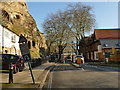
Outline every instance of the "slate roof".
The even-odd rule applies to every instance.
[[[115,48],[120,48],[120,39],[108,39],[110,40],[106,39],[101,39],[100,41],[103,48],[112,48],[113,45]]]

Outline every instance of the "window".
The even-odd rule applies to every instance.
[[[3,55],[2,56],[2,60],[5,61],[10,59],[10,55],[5,54]]]
[[[0,37],[2,35],[2,31],[0,31]]]
[[[4,10],[2,10],[2,15],[5,19],[9,20],[9,14]]]
[[[95,60],[98,60],[98,52],[95,52],[94,54],[95,56]]]
[[[7,31],[6,30],[4,34],[5,36],[5,37],[9,38],[9,32]]]
[[[120,45],[120,43],[116,43],[118,44],[114,44],[119,47]]]
[[[103,44],[103,47],[107,47],[109,45],[107,44]]]
[[[28,41],[28,45],[29,49],[31,49],[31,45],[30,41]]]
[[[87,53],[87,57],[89,60],[89,53]]]
[[[18,15],[16,15],[16,19],[20,19],[20,16]]]
[[[16,35],[12,35],[11,40],[11,41],[15,43],[16,41]]]
[[[8,51],[6,49],[5,51],[6,55]]]
[[[32,46],[35,47],[35,41],[32,41]]]

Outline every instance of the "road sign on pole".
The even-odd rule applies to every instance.
[[[30,62],[31,60],[30,52],[28,47],[27,40],[21,33],[20,39],[19,37],[19,42],[18,42],[20,47],[21,53],[25,62],[27,62],[28,60],[29,67],[31,74],[33,82],[34,85],[35,83],[35,82],[32,70]]]
[[[21,53],[25,62],[30,61],[31,61],[30,50],[29,52],[28,44],[27,43],[23,43],[19,45],[20,47]]]

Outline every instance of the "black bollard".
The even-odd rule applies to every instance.
[[[13,64],[10,64],[9,67],[9,84],[12,83],[13,83]]]

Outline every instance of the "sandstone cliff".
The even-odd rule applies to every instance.
[[[19,35],[22,34],[26,37],[30,44],[32,52],[39,52],[39,48],[41,47],[41,42],[42,43],[46,42],[44,41],[43,40],[44,37],[41,32],[40,33],[37,27],[36,28],[36,23],[32,16],[29,14],[28,9],[26,2],[1,2],[1,15],[0,19],[2,20],[0,20],[2,25],[3,25],[15,32],[15,33]],[[43,48],[44,46],[44,45],[42,46]],[[33,44],[35,45],[32,45]]]
[[[34,31],[34,35],[36,33],[37,35],[38,28],[37,30],[35,19],[34,21],[33,17],[29,14],[26,2],[2,2],[1,7],[2,16],[2,20],[1,20],[3,25],[4,25],[14,31],[18,34],[22,33],[23,34],[28,34],[30,36],[34,36],[33,33]]]

